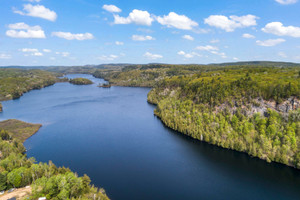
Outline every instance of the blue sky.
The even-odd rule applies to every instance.
[[[155,62],[180,64],[191,63],[203,64],[240,61],[263,60],[300,62],[300,2],[296,0],[187,0],[153,0],[149,1],[143,0],[15,0],[0,0],[0,66],[19,65],[31,66],[52,65],[78,65],[112,63],[151,63]]]

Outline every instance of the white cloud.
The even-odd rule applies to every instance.
[[[240,58],[234,57],[233,56],[233,60],[238,61],[239,59]]]
[[[255,38],[255,36],[247,33],[245,33],[245,35],[244,33],[242,37],[244,38],[251,39]]]
[[[181,56],[183,56],[188,59],[195,57],[196,56],[201,57],[203,56],[195,52],[189,53],[187,53],[183,51],[179,51],[177,54]]]
[[[198,23],[192,20],[184,15],[179,15],[174,12],[170,12],[167,16],[160,17],[160,16],[155,19],[160,23],[160,24],[165,25],[170,28],[172,27],[175,28],[185,30],[192,30],[193,28],[198,26]]]
[[[237,28],[242,28],[246,27],[255,26],[257,25],[256,19],[258,19],[258,17],[253,15],[237,16],[229,16],[229,19],[227,16],[219,15],[212,15],[210,16],[204,20],[204,23],[209,25],[210,26],[211,26],[225,30],[227,32],[232,32]]]
[[[68,52],[57,52],[54,54],[61,55],[63,57],[67,57],[71,54]]]
[[[30,55],[37,56],[43,56],[43,53],[39,52],[35,52]]]
[[[268,47],[275,46],[286,41],[286,40],[279,38],[277,39],[271,39],[263,41],[258,40],[256,41],[257,45]]]
[[[223,58],[227,58],[226,54],[222,52],[219,52],[219,48],[215,46],[207,45],[205,46],[200,46],[196,47],[197,50],[206,51],[207,51],[213,54],[221,56]]]
[[[269,33],[280,36],[283,36],[298,37],[296,38],[300,37],[300,27],[290,26],[282,26],[284,25],[280,22],[273,22],[269,23],[261,30],[267,33]]]
[[[182,38],[188,40],[193,41],[195,39],[191,36],[189,35],[186,35],[182,36]]]
[[[218,55],[223,58],[227,58],[226,54],[223,52],[214,51],[210,51],[210,53],[217,55]]]
[[[128,17],[122,17],[118,15],[114,15],[114,24],[131,24],[133,23],[138,25],[142,25],[151,26],[154,20],[151,16],[149,12],[140,10],[134,9],[129,15]]]
[[[27,52],[25,53],[30,52],[38,52],[38,49],[26,48],[22,48],[24,49],[19,49],[19,51],[23,52]]]
[[[23,11],[16,10],[13,12],[22,15],[36,17],[42,18],[51,21],[55,21],[57,18],[57,14],[53,11],[49,10],[51,9],[46,8],[42,5],[37,5],[27,4],[23,6]]]
[[[49,49],[43,49],[43,52],[47,53],[51,53],[52,51]]]
[[[91,33],[87,33],[73,34],[69,32],[52,32],[52,36],[57,36],[55,37],[63,38],[69,40],[89,40],[94,39],[94,37]]]
[[[107,11],[113,13],[117,13],[122,12],[122,10],[116,6],[114,5],[103,5],[103,7],[102,8]]]
[[[218,51],[219,49],[219,48],[214,46],[208,45],[204,46],[200,46],[196,47],[197,50],[206,51]]]
[[[132,40],[137,41],[143,41],[150,40],[154,40],[156,39],[151,36],[136,35],[133,35],[132,38]]]
[[[149,52],[146,52],[143,56],[149,59],[154,60],[163,58],[163,56],[158,54],[153,54]]]
[[[120,46],[125,44],[123,43],[125,42],[116,41],[115,44]]]
[[[278,52],[278,56],[282,57],[283,58],[287,58],[288,56],[283,52]]]
[[[11,59],[12,57],[10,54],[0,53],[0,59]]]
[[[32,27],[22,22],[23,23],[9,24],[9,26],[8,26],[10,30],[6,31],[6,35],[9,37],[18,38],[46,38],[45,34],[41,27],[39,26],[32,26]]]
[[[298,2],[298,0],[274,0],[277,2],[281,4],[286,5],[293,4]]]
[[[111,54],[112,55],[102,55],[97,58],[104,61],[112,61],[118,58],[119,56]]]
[[[31,53],[29,54],[25,54],[25,56],[30,56],[28,55],[35,56],[43,56],[43,53],[39,52],[39,50],[34,48],[23,48],[18,50],[24,53]]]

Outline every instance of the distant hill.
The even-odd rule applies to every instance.
[[[238,65],[245,66],[263,66],[272,67],[270,66],[277,67],[299,67],[300,65],[300,63],[284,62],[265,61],[246,61],[244,62],[238,62],[220,63],[216,63],[210,64],[208,65],[219,66],[240,66]]]

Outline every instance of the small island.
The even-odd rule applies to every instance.
[[[0,112],[3,112],[3,107],[1,103],[0,104]]]
[[[90,80],[85,78],[73,78],[75,79],[71,79],[68,81],[72,84],[77,85],[90,85],[94,83]]]
[[[98,87],[103,88],[111,88],[111,84],[107,83],[103,83],[105,84],[99,84]]]

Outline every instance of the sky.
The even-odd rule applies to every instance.
[[[0,66],[20,65],[25,66],[69,66],[111,63],[131,63],[135,64],[156,63],[183,64],[201,64],[259,60],[276,61],[300,62],[300,0],[183,0],[63,0],[0,0]]]

